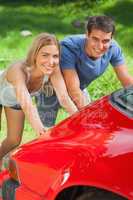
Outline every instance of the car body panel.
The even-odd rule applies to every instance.
[[[29,200],[30,198],[30,192],[37,196],[38,200],[45,199],[50,200],[54,200],[59,192],[68,187],[76,185],[84,185],[93,186],[109,190],[126,197],[131,200],[133,200],[133,173],[128,172],[132,172],[133,166],[133,119],[126,116],[118,111],[110,102],[108,96],[86,107],[78,113],[76,113],[71,117],[65,120],[46,133],[46,135],[42,136],[38,139],[22,146],[12,155],[12,159],[16,161],[21,186],[16,189],[16,200],[20,200],[24,199],[25,195],[29,196]],[[25,191],[29,191],[26,195]]]
[[[16,197],[15,195],[16,200],[43,200],[45,199],[41,196],[29,190],[26,190],[28,189],[23,186],[19,187],[16,191]]]

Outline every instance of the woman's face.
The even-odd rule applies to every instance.
[[[40,49],[36,58],[36,65],[37,69],[42,71],[45,74],[49,75],[53,73],[55,69],[59,66],[59,50],[57,46],[55,45],[47,45],[45,46]]]

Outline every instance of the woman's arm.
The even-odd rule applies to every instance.
[[[19,102],[24,113],[30,123],[32,127],[36,132],[39,135],[44,133],[44,127],[41,121],[37,110],[35,105],[33,105],[32,100],[29,93],[26,85],[26,81],[25,76],[21,68],[22,67],[14,66],[12,68],[8,70],[7,76],[7,80],[14,86],[16,92],[16,96],[18,101]],[[14,78],[15,76],[15,80]]]
[[[66,110],[70,115],[77,111],[78,110],[76,106],[71,99],[68,94],[64,80],[59,67],[58,67],[50,77],[51,82],[55,91],[59,101],[62,107],[64,107]]]

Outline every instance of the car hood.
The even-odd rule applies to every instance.
[[[124,142],[126,147],[128,142],[128,147],[130,146],[130,139],[132,141],[133,127],[133,119],[129,118],[123,114],[112,105],[109,100],[109,96],[103,97],[99,102],[99,100],[91,104],[67,119],[63,121],[57,125],[53,128],[47,131],[47,133],[43,135],[38,139],[26,144],[22,145],[17,151],[24,152],[32,152],[37,151],[36,152],[40,149],[44,149],[47,147],[53,146],[63,148],[91,148],[98,146],[99,147],[108,147],[117,144],[117,152],[119,143],[122,147]],[[132,143],[131,141],[131,147]]]

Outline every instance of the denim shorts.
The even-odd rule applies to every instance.
[[[21,106],[18,104],[15,105],[10,108],[17,110],[22,110]]]
[[[18,104],[17,104],[13,106],[7,106],[9,107],[16,110],[22,110],[21,106]],[[2,105],[0,103],[0,108],[2,108]]]

